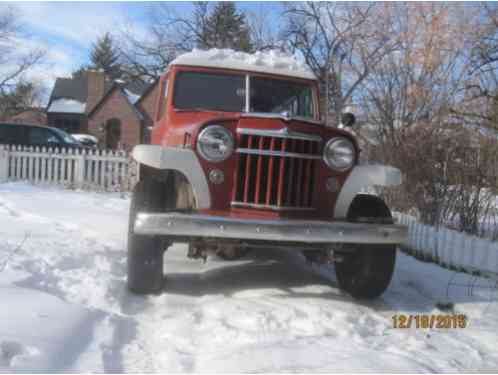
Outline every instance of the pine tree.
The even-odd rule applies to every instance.
[[[91,60],[90,69],[102,69],[109,78],[114,79],[119,79],[122,75],[122,70],[119,62],[120,56],[115,44],[114,40],[108,31],[102,36],[92,45],[92,49],[90,55],[90,62]]]
[[[248,52],[252,51],[253,47],[250,38],[249,30],[244,13],[238,12],[233,2],[219,2],[214,8],[202,28],[202,35],[199,41],[199,48],[228,48]]]

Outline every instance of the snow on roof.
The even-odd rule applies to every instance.
[[[141,97],[140,95],[135,94],[127,89],[123,89],[125,94],[130,102],[134,105]]]
[[[81,114],[85,113],[86,103],[78,101],[73,99],[65,98],[60,98],[52,101],[49,107],[47,112],[66,113],[81,113]]]
[[[293,55],[288,55],[277,50],[273,50],[266,52],[257,52],[253,54],[226,49],[219,49],[201,50],[195,49],[190,52],[181,55],[172,61],[170,65],[184,65],[210,67],[250,71],[281,75],[315,80],[316,78],[312,71],[299,61]]]

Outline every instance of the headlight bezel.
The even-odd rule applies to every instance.
[[[356,160],[357,152],[354,144],[351,140],[346,137],[341,136],[339,137],[334,137],[330,139],[327,142],[324,148],[322,158],[326,165],[332,170],[340,172],[344,172],[350,169],[354,166]],[[338,147],[341,143],[346,144],[351,152],[351,158],[350,162],[346,165],[340,165],[334,164],[334,162],[328,157],[330,149],[334,147]]]
[[[212,163],[218,163],[227,160],[233,153],[235,149],[235,140],[232,132],[221,125],[212,124],[203,128],[199,133],[197,138],[196,147],[198,154],[205,160]],[[214,131],[223,132],[226,137],[227,135],[228,142],[225,146],[230,150],[222,156],[213,157],[213,155],[209,155],[205,148],[202,147],[206,142],[202,140],[208,133]]]

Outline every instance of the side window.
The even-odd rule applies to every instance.
[[[60,141],[57,136],[48,129],[34,127],[29,129],[28,138],[28,143],[31,145],[45,145],[49,144],[60,143]]]
[[[166,78],[162,81],[159,94],[160,96],[158,102],[159,104],[158,115],[156,120],[160,120],[164,115],[166,112],[167,105],[168,85],[169,80],[170,79]]]
[[[11,144],[15,145],[24,144],[24,133],[25,127],[20,125],[21,126],[11,125],[0,125],[0,144]]]
[[[6,144],[7,126],[4,126],[0,125],[0,144]]]

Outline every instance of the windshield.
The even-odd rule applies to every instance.
[[[298,83],[290,81],[258,77],[251,77],[250,88],[250,112],[278,113],[284,113],[290,116],[313,117],[312,92],[310,85]]]
[[[57,128],[53,128],[54,131],[63,139],[65,143],[72,144],[77,144],[81,143],[64,131]]]
[[[244,110],[245,104],[245,77],[240,75],[227,75],[207,73],[189,72],[182,72],[178,74],[175,85],[174,103],[176,109],[198,109],[215,110],[233,112],[240,112]]]
[[[250,88],[250,98],[246,98],[246,76],[240,75],[197,72],[180,72],[175,81],[174,105],[176,110],[213,110],[231,112],[245,112],[248,107],[250,112],[271,113],[284,114],[288,116],[313,117],[313,93],[311,85],[287,80],[251,76],[249,84]]]

